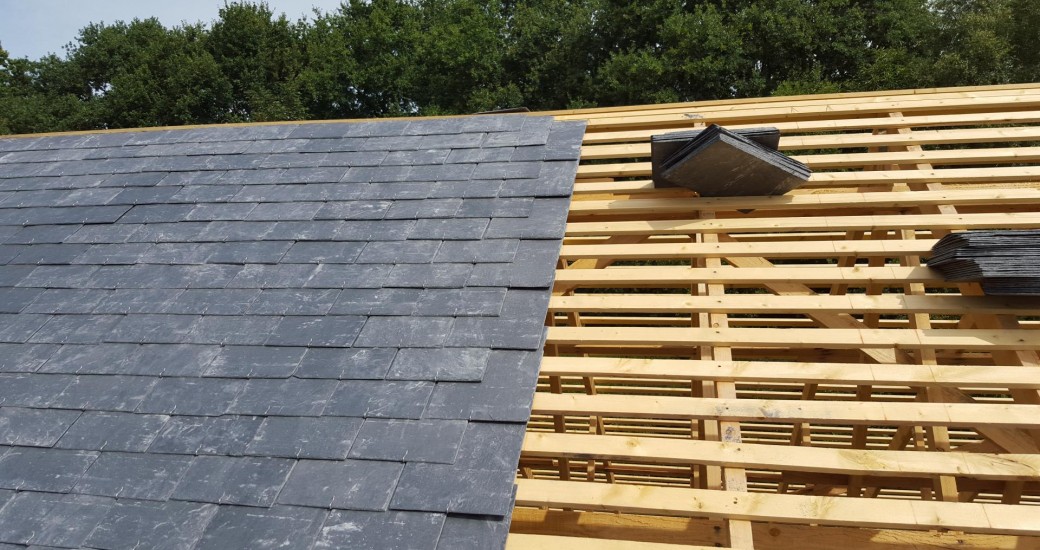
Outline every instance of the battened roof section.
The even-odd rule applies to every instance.
[[[485,548],[503,546],[514,496],[514,476],[541,356],[544,322],[585,124],[524,116],[485,116],[432,120],[228,127],[3,139],[0,148],[0,543],[64,547],[131,548],[160,541],[172,548],[349,547]]]

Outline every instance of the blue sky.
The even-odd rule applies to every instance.
[[[157,17],[165,26],[170,27],[185,22],[209,22],[217,18],[219,8],[225,3],[221,0],[0,0],[0,45],[14,57],[27,57],[35,59],[52,52],[64,57],[63,46],[74,39],[80,29],[92,22],[112,23],[118,20],[130,21],[135,18]],[[274,12],[284,12],[293,20],[311,13],[313,6],[326,13],[340,6],[341,0],[267,0]]]

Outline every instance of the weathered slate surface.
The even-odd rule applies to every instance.
[[[948,281],[979,281],[987,295],[1040,295],[1040,230],[999,230],[994,231],[969,231],[952,233],[940,239],[933,248],[928,264],[942,273]]]
[[[0,544],[116,549],[142,547],[172,548],[487,548],[504,545],[513,496],[513,478],[537,376],[545,315],[585,125],[519,115],[347,123],[296,124],[2,139],[0,143]]]

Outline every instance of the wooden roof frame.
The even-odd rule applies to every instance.
[[[978,283],[948,283],[924,265],[934,241],[952,230],[1040,228],[1040,84],[805,96],[552,112],[560,119],[585,119],[588,124],[548,319],[549,328],[539,387],[522,455],[509,548],[828,548],[1040,548],[1040,300],[984,296]],[[683,189],[656,189],[649,179],[649,136],[696,128],[712,123],[732,127],[776,126],[782,133],[780,148],[815,169],[809,184],[783,197],[700,198]]]

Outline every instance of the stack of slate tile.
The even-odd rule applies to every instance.
[[[370,548],[501,549],[510,523],[517,463],[537,379],[548,303],[585,124],[516,115],[362,123],[296,124],[0,139],[0,547],[247,549]]]
[[[952,233],[942,238],[933,248],[929,266],[940,271],[948,281],[979,281],[987,295],[1040,295],[1040,230],[1014,230],[1010,231],[975,231]]]
[[[652,179],[657,187],[686,187],[705,197],[782,195],[806,182],[812,171],[802,163],[778,152],[779,132],[774,128],[756,128],[731,131],[714,124],[703,130],[651,136]]]

